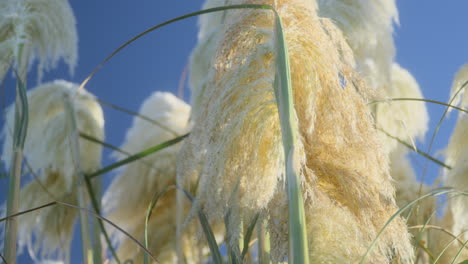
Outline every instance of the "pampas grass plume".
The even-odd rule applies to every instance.
[[[22,72],[26,72],[29,65],[37,58],[39,62],[38,67],[38,79],[41,80],[43,70],[55,67],[59,59],[63,58],[70,68],[71,73],[76,65],[77,57],[77,35],[75,18],[72,10],[69,4],[68,0],[2,0],[0,3],[0,80],[2,80],[11,63],[16,63]],[[22,44],[23,46],[21,59],[18,53],[18,48]]]
[[[64,96],[71,96],[77,117],[77,126],[79,131],[102,140],[104,136],[104,122],[102,109],[91,94],[84,90],[78,90],[79,85],[60,80],[58,80],[35,87],[27,93],[29,105],[29,117],[28,136],[25,143],[24,151],[27,162],[32,169],[31,174],[37,176],[21,188],[20,210],[24,210],[32,208],[57,200],[72,204],[77,204],[75,191],[77,179],[71,152],[71,142],[68,136],[72,133],[71,126],[64,102]],[[78,213],[76,209],[59,206],[54,206],[19,217],[19,246],[27,246],[29,252],[33,258],[42,258],[51,256],[57,253],[59,258],[69,258],[69,248],[75,219]],[[94,171],[99,168],[101,159],[101,145],[80,139],[80,143],[82,169],[85,173]],[[2,133],[4,140],[2,159],[8,169],[12,154],[12,130],[14,119],[14,104],[7,109],[5,126]]]
[[[141,241],[143,241],[145,226],[145,218],[147,209],[155,194],[162,192],[168,186],[175,185],[176,175],[176,158],[181,145],[174,145],[126,166],[112,183],[106,192],[103,204],[108,217]],[[190,106],[170,93],[164,92],[154,92],[141,106],[139,113],[154,120],[157,124],[135,117],[132,127],[127,132],[125,143],[121,146],[122,150],[132,154],[189,132]],[[176,191],[170,191],[161,198],[154,210],[148,225],[149,249],[161,263],[173,263],[175,258],[176,212]],[[131,260],[135,263],[143,263],[143,252],[127,237],[115,232],[113,235],[118,245],[118,253],[122,260]],[[185,242],[185,252],[189,260],[193,258],[192,251],[196,251],[192,241],[187,238]],[[124,158],[123,154],[117,153],[113,156],[119,159]]]
[[[468,143],[468,115],[460,110],[457,122],[448,144],[446,151],[446,163],[452,167],[452,169],[445,172],[445,184],[461,191],[468,191],[468,148],[466,147]],[[468,240],[468,201],[466,195],[462,195],[451,199],[450,199],[448,209],[453,216],[453,224],[451,228],[452,232],[457,235],[463,232],[465,232],[463,236],[464,240]],[[456,75],[453,84],[452,97],[468,79],[468,64],[465,64]],[[468,93],[465,88],[454,102],[461,107],[467,108],[468,104]]]
[[[364,95],[370,91],[353,70],[354,62],[352,53],[340,31],[327,18],[319,18],[316,12],[317,5],[315,1],[306,0],[278,1],[230,1],[230,4],[261,3],[274,5],[282,18],[289,52],[294,101],[299,126],[297,151],[302,172],[311,263],[332,263],[357,262],[380,229],[397,209],[394,199],[394,191],[388,171],[388,160],[373,125],[373,121]],[[287,205],[282,174],[284,167],[279,120],[273,92],[275,57],[273,18],[270,12],[252,10],[242,10],[226,16],[226,28],[223,32],[211,72],[206,74],[211,76],[200,113],[194,113],[194,128],[190,136],[183,146],[178,171],[178,180],[197,175],[200,179],[197,197],[200,206],[212,220],[221,218],[228,208],[239,206],[239,213],[245,220],[253,212],[265,210],[269,213],[273,261],[282,261],[287,255]],[[413,253],[404,221],[398,216],[387,228],[369,257],[368,263],[386,263],[395,253],[403,263],[411,263]],[[230,198],[237,186],[238,201],[236,205],[230,204]],[[195,158],[186,163],[187,157]],[[354,83],[363,84],[354,88]]]
[[[391,101],[378,104],[375,113],[375,118],[378,127],[391,135],[400,139],[414,144],[416,139],[423,140],[428,127],[429,117],[425,103],[412,101]],[[395,63],[392,65],[391,86],[393,88],[386,90],[386,95],[389,99],[394,98],[424,98],[418,84],[412,75],[405,69]],[[392,151],[399,143],[395,140],[383,134],[385,144],[388,151]]]

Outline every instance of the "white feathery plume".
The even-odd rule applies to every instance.
[[[428,127],[429,117],[425,103],[416,101],[390,101],[388,102],[382,102],[377,105],[375,111],[375,118],[378,127],[391,135],[400,139],[414,144],[415,139],[423,140]],[[386,95],[389,99],[394,98],[424,98],[418,84],[412,75],[398,64],[394,63],[392,66],[391,83],[392,89],[386,90]],[[395,140],[385,135],[382,135],[386,147],[389,152],[396,148],[399,143]]]
[[[461,191],[468,191],[468,114],[460,111],[459,113],[457,122],[448,144],[446,151],[446,163],[453,168],[450,170],[446,170],[444,176],[445,184]],[[453,216],[453,224],[450,230],[457,235],[465,231],[463,236],[464,240],[468,240],[468,201],[466,195],[462,195],[451,199],[450,199],[448,209]],[[453,83],[452,92],[452,96],[460,89],[461,85],[468,81],[468,64],[465,64],[456,75]],[[468,106],[468,94],[466,86],[455,101],[458,106],[466,109]]]
[[[63,96],[67,95],[72,98],[77,117],[77,126],[80,131],[101,140],[104,136],[104,122],[102,109],[93,96],[83,89],[79,90],[79,85],[61,80],[47,83],[28,91],[29,117],[28,136],[25,142],[24,152],[25,158],[32,171],[29,172],[35,177],[21,189],[20,210],[30,209],[47,203],[56,200],[72,204],[77,204],[75,191],[77,179],[71,152],[71,143],[69,136],[72,131]],[[73,230],[73,225],[78,214],[77,209],[60,206],[54,206],[19,217],[19,243],[21,247],[26,246],[32,257],[39,259],[57,254],[61,258],[68,259],[70,242]],[[85,140],[79,139],[81,154],[82,170],[86,173],[92,172],[100,167],[102,147],[98,144]],[[12,152],[12,130],[14,119],[14,104],[7,109],[6,118],[6,124],[2,133],[4,140],[2,155],[2,159],[8,170]]]
[[[358,261],[377,233],[396,210],[394,191],[388,171],[388,159],[379,141],[367,103],[363,100],[370,91],[352,70],[354,63],[352,53],[339,30],[327,19],[321,19],[316,15],[317,2],[308,0],[285,0],[267,1],[240,0],[229,2],[233,4],[270,4],[276,7],[283,21],[286,40],[288,44],[295,109],[299,124],[297,153],[301,161],[311,262],[324,263],[341,263],[344,259],[353,262]],[[202,208],[210,220],[222,219],[228,208],[233,207],[229,199],[238,185],[238,202],[240,218],[248,219],[252,214],[265,209],[270,215],[270,227],[273,258],[276,262],[287,256],[287,211],[282,173],[284,164],[281,142],[281,134],[273,90],[275,59],[273,17],[271,13],[257,10],[238,10],[227,14],[213,66],[205,75],[210,77],[199,112],[194,114],[194,128],[182,148],[178,166],[178,182],[182,184],[186,178],[200,177],[197,193],[198,208]],[[395,253],[403,263],[411,263],[413,253],[404,221],[398,216],[386,229],[368,259],[368,263],[386,263]]]
[[[5,74],[12,63],[17,64],[20,70],[25,73],[30,64],[37,58],[39,63],[38,66],[38,80],[41,80],[43,71],[55,67],[60,58],[63,58],[70,68],[70,72],[73,72],[77,59],[77,34],[75,17],[69,4],[68,0],[2,0],[0,3],[0,81],[3,79]],[[18,47],[23,44],[22,54],[20,56]]]
[[[176,158],[180,148],[179,144],[164,149],[124,167],[105,193],[103,202],[107,217],[134,236],[137,240],[144,241],[145,219],[148,207],[155,194],[159,193],[176,182]],[[141,106],[139,113],[156,121],[154,123],[136,117],[131,128],[127,132],[125,143],[121,146],[122,150],[133,154],[187,133],[189,129],[190,106],[170,93],[164,92],[154,92]],[[176,212],[176,191],[172,190],[163,196],[154,209],[148,226],[149,238],[149,249],[161,263],[173,263],[175,258]],[[135,263],[142,263],[144,252],[127,237],[115,232],[112,233],[118,245],[118,255],[123,260],[131,260]],[[196,250],[189,238],[185,238],[185,249],[188,259],[192,259],[193,254]],[[121,159],[125,157],[122,153],[114,153],[115,158]]]
[[[398,23],[398,13],[395,0],[318,0],[320,16],[332,19],[335,23],[343,32],[348,42],[354,53],[357,64],[357,70],[366,80],[372,89],[379,89],[389,84],[390,80],[392,63],[395,55],[395,49],[393,39],[393,23]]]

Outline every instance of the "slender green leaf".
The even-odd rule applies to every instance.
[[[180,136],[174,130],[162,124],[156,120],[150,118],[146,116],[136,112],[117,105],[104,101],[101,99],[96,99],[96,101],[102,105],[108,106],[119,111],[123,112],[128,114],[142,119],[159,127],[171,133],[175,136]]]
[[[212,230],[206,217],[204,213],[200,210],[198,210],[198,215],[200,223],[202,227],[209,246],[211,251],[214,263],[219,264],[223,264],[222,256]],[[147,210],[145,221],[145,239],[144,237],[145,247],[149,246],[148,245],[148,223],[153,212],[153,210],[156,206],[159,199],[163,196],[169,191],[173,189],[177,189],[178,191],[182,191],[191,203],[194,199],[189,192],[175,185],[170,185],[172,186],[168,186],[160,192],[156,193],[155,194]],[[144,263],[147,264],[148,260],[146,254],[145,255]]]
[[[468,259],[465,260],[459,263],[460,264],[468,264]]]
[[[129,238],[151,257],[156,263],[159,263],[155,257],[149,252],[147,248],[143,246],[140,242],[127,232],[118,226],[118,225],[104,217],[86,208],[84,208],[74,205],[58,201],[53,201],[40,206],[23,211],[10,215],[5,216],[7,217],[0,218],[0,223],[9,219],[15,218],[22,215],[46,208],[57,205],[63,206],[76,209],[82,211],[86,213],[102,220],[108,224],[112,226]]]
[[[436,135],[437,135],[440,128],[445,117],[448,113],[450,108],[447,106],[436,127],[431,137],[431,138],[428,149],[426,152],[430,154]],[[468,81],[464,82],[461,86],[455,93],[450,100],[448,104],[450,105],[454,102],[456,98],[463,90],[468,85]],[[427,161],[426,159],[422,173],[421,182],[420,187],[418,192],[419,196],[422,192],[423,182],[425,182],[425,178],[427,169]]]
[[[462,245],[456,255],[453,259],[451,263],[452,264],[454,264],[457,260],[459,256],[460,256],[462,252],[465,248],[468,243],[468,240],[466,240]],[[464,233],[467,231],[465,230],[466,231],[462,233]]]
[[[398,216],[404,211],[412,207],[412,206],[420,201],[429,197],[438,196],[446,194],[453,193],[465,195],[468,195],[468,192],[457,191],[452,189],[453,188],[441,188],[441,190],[434,191],[422,196],[421,196],[402,207],[393,214],[387,221],[381,229],[375,238],[371,243],[367,249],[366,253],[364,254],[359,263],[361,264],[365,263],[365,261],[368,255],[375,245],[377,241],[385,230],[388,225]]]
[[[26,80],[25,73],[15,73],[17,78],[16,93],[15,116],[13,139],[13,156],[11,162],[11,175],[9,183],[7,202],[7,214],[15,214],[19,209],[19,198],[21,181],[23,153],[28,127],[29,115],[28,102],[25,84],[22,79]],[[15,262],[17,253],[17,240],[18,224],[17,219],[12,219],[7,221],[5,229],[5,257],[8,262]],[[19,55],[18,56],[20,62],[23,49],[23,43],[18,48]]]
[[[422,98],[389,98],[391,99],[383,100],[377,100],[369,103],[369,104],[382,103],[388,102],[391,101],[417,101],[430,103],[437,104],[445,106],[450,107],[459,111],[463,112],[468,113],[468,110],[458,107],[454,105],[449,104],[435,100],[426,99]]]
[[[211,8],[194,12],[189,13],[166,21],[150,28],[140,33],[129,40],[115,50],[98,65],[88,76],[80,85],[80,89],[84,87],[97,72],[113,57],[122,50],[132,43],[145,35],[149,33],[165,26],[173,23],[179,21],[189,18],[205,14],[222,11],[236,9],[245,9],[247,8],[256,9],[275,10],[272,6],[268,5],[256,4],[245,4],[241,5],[234,5],[218,7]]]
[[[101,219],[97,218],[99,226],[99,228],[104,237],[109,249],[110,249],[112,255],[116,262],[120,264],[121,262],[113,246],[107,231]],[[96,199],[96,195],[91,184],[91,180],[87,177],[85,177],[85,181],[87,189],[91,198],[92,206],[96,213],[100,215],[101,213],[100,206],[98,200]]]
[[[128,156],[132,155],[131,154],[115,146],[98,139],[94,137],[83,132],[80,132],[79,135],[82,138],[94,143],[102,145],[102,146],[110,149]]]
[[[76,196],[80,207],[85,208],[87,205],[86,191],[83,185],[86,177],[83,172],[81,161],[81,154],[79,140],[75,107],[69,95],[64,95],[64,103],[69,122],[70,122],[71,130],[70,135],[68,135],[68,139],[70,142],[70,150],[73,161],[74,171],[77,178],[77,189]],[[92,246],[92,241],[89,232],[90,232],[87,214],[79,210],[79,219],[82,248],[83,263],[87,264],[92,262],[95,252]]]
[[[248,252],[249,248],[249,246],[253,233],[254,230],[260,215],[260,213],[257,213],[250,224],[247,230],[246,234],[244,238],[244,246],[242,252],[242,259],[244,260],[245,257]]]
[[[309,256],[304,207],[299,174],[294,166],[295,156],[296,134],[298,129],[294,109],[290,72],[288,51],[286,41],[284,36],[282,22],[280,16],[275,12],[276,16],[275,25],[277,55],[276,60],[277,67],[275,77],[275,85],[274,89],[279,113],[285,158],[289,214],[289,259],[290,263],[309,264]]]
[[[104,174],[115,169],[125,165],[132,162],[140,159],[157,152],[178,143],[188,136],[190,134],[186,134],[170,140],[169,140],[157,145],[140,152],[122,160],[101,169],[95,172],[88,175],[86,176],[90,179]]]
[[[410,144],[399,138],[389,134],[389,133],[384,130],[380,128],[377,128],[377,129],[385,134],[389,137],[396,140],[403,145],[421,155],[431,161],[443,167],[448,169],[452,169],[452,167],[437,159],[426,153],[422,151]]]

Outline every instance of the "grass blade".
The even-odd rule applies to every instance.
[[[253,233],[254,230],[260,215],[260,213],[257,213],[248,227],[246,234],[244,238],[244,246],[241,254],[242,258],[243,261],[245,257],[248,252],[250,243]]]
[[[402,207],[393,214],[385,224],[371,243],[367,249],[366,253],[364,254],[359,263],[361,264],[365,263],[365,260],[372,249],[375,245],[377,241],[384,231],[387,226],[399,215],[404,211],[413,206],[413,205],[426,198],[434,196],[438,196],[451,193],[455,193],[464,195],[468,195],[468,192],[466,192],[456,191],[450,188],[440,188],[443,190],[434,191],[425,195],[421,196],[414,200],[410,202],[406,205]]]
[[[77,178],[77,193],[76,193],[79,206],[82,208],[86,208],[86,190],[83,184],[85,181],[85,175],[82,170],[81,161],[79,138],[75,109],[71,97],[65,94],[64,99],[65,108],[69,119],[71,128],[71,135],[68,135],[69,137],[71,149],[70,149],[72,156],[74,164],[74,171]],[[86,214],[81,211],[80,210],[79,215],[80,230],[82,241],[81,239],[82,245],[83,263],[87,264],[89,263],[93,263],[93,259],[94,253],[89,232],[90,232],[88,218]]]
[[[380,131],[385,134],[389,137],[396,140],[401,144],[412,150],[417,153],[421,155],[427,159],[443,167],[448,169],[452,169],[452,167],[439,160],[424,152],[410,144],[404,141],[399,138],[389,134],[389,133],[384,130],[380,128],[376,128]]]
[[[7,201],[7,214],[15,214],[19,209],[20,202],[19,200],[21,175],[24,145],[26,138],[29,114],[27,97],[25,84],[21,80],[22,76],[17,75],[16,97],[15,112],[15,117],[13,139],[13,156],[11,162],[11,175],[9,185]],[[11,219],[6,223],[5,244],[5,258],[10,263],[16,263],[17,239],[18,219]],[[19,57],[21,57],[22,45],[20,45],[19,50],[20,54]]]
[[[291,78],[290,77],[289,56],[286,41],[283,32],[283,28],[281,19],[275,10],[276,17],[275,26],[277,55],[276,60],[277,68],[275,76],[275,93],[279,114],[285,156],[287,188],[288,194],[289,220],[289,259],[290,263],[294,263],[309,264],[309,255],[304,206],[300,182],[300,176],[294,165],[296,157],[294,157],[295,151],[297,126],[293,101]]]
[[[468,110],[446,103],[434,100],[427,99],[421,98],[389,98],[391,99],[383,100],[379,100],[369,103],[369,105],[377,103],[383,103],[391,101],[417,101],[430,103],[435,104],[437,104],[455,109],[462,112],[468,113]]]
[[[12,215],[7,215],[6,217],[0,218],[0,223],[9,219],[14,218],[32,212],[45,208],[57,205],[63,206],[76,209],[86,213],[100,219],[118,230],[122,233],[129,238],[151,257],[151,259],[157,263],[159,263],[157,260],[140,242],[127,232],[118,226],[118,225],[104,217],[86,208],[84,208],[74,205],[58,201],[53,201],[40,206],[23,211],[16,213]]]
[[[439,121],[431,137],[431,138],[428,149],[426,152],[430,154],[436,135],[437,135],[440,128],[445,117],[448,113],[450,108],[448,107],[447,106]],[[448,104],[451,106],[454,101],[458,95],[458,94],[462,92],[468,84],[468,81],[464,82],[461,86],[452,97],[449,102]],[[425,180],[426,173],[427,169],[427,160],[424,165],[423,171],[422,174],[420,187],[418,193],[418,195],[420,195],[422,191],[423,183]]]
[[[190,134],[186,134],[170,140],[169,140],[140,152],[130,156],[129,157],[110,165],[90,174],[86,176],[91,179],[98,176],[102,175],[108,172],[125,165],[134,161],[138,160],[154,153],[176,144],[181,141],[189,135]]]
[[[245,4],[241,5],[233,5],[217,7],[207,9],[189,13],[166,21],[150,28],[138,34],[123,44],[115,50],[100,63],[88,76],[80,85],[80,89],[84,88],[84,87],[90,80],[108,61],[122,50],[132,43],[145,35],[158,29],[178,21],[197,16],[210,13],[223,11],[227,10],[238,9],[246,9],[248,8],[253,9],[257,9],[274,10],[272,6],[268,5],[256,4]]]
[[[110,107],[114,109],[142,119],[155,125],[171,133],[175,136],[179,136],[175,131],[157,121],[146,116],[136,112],[117,105],[96,98],[96,100],[99,104]]]
[[[121,262],[113,246],[109,236],[101,219],[97,218],[97,221],[99,225],[99,228],[104,237],[107,244],[110,250],[112,255],[117,263],[120,264]],[[94,192],[91,184],[91,180],[87,177],[85,177],[85,181],[87,189],[91,198],[92,205],[97,214],[101,215],[101,211],[100,208],[101,208],[100,204],[96,198],[96,196]],[[96,237],[99,238],[99,236]],[[100,242],[100,240],[97,241]],[[99,180],[101,179],[96,179]],[[98,227],[93,227],[96,228]]]

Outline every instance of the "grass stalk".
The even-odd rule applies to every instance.
[[[7,201],[7,215],[15,214],[19,211],[20,199],[20,195],[21,175],[24,145],[27,133],[28,119],[28,105],[25,85],[26,77],[26,73],[21,73],[17,75],[15,117],[13,140],[13,154],[11,162],[10,180],[9,185]],[[18,218],[9,218],[6,223],[5,244],[5,263],[16,263],[17,246]],[[18,61],[21,61],[23,45],[19,45],[19,50]]]
[[[30,213],[39,210],[53,206],[62,206],[75,209],[100,219],[115,228],[120,232],[129,238],[137,245],[147,254],[151,257],[151,259],[157,263],[160,263],[156,259],[140,242],[127,232],[118,226],[118,225],[104,217],[92,211],[87,208],[82,208],[82,207],[58,201],[53,201],[27,210],[16,213],[12,215],[7,215],[6,217],[0,218],[0,223],[9,219]]]
[[[77,177],[77,194],[76,192],[79,207],[83,208],[87,208],[85,182],[85,175],[82,169],[81,163],[81,159],[79,141],[79,133],[77,127],[77,123],[75,110],[72,102],[72,98],[65,94],[64,98],[65,106],[67,113],[69,117],[71,129],[71,135],[69,135],[69,140],[71,140],[71,151],[73,159],[75,172],[75,177]],[[79,215],[80,228],[82,247],[82,255],[84,264],[92,264],[94,256],[91,241],[89,225],[87,214],[81,211],[80,210]]]
[[[297,263],[304,264],[309,264],[309,256],[304,207],[304,203],[302,195],[300,176],[295,166],[297,157],[295,157],[296,136],[298,129],[293,100],[288,51],[283,29],[281,17],[275,12],[276,16],[275,25],[277,55],[276,60],[277,69],[276,70],[274,90],[278,108],[281,127],[282,137],[285,156],[287,190],[289,214],[289,261],[293,264]]]
[[[258,263],[261,264],[269,264],[270,262],[270,247],[269,234],[265,229],[266,224],[266,220],[262,219],[260,223],[257,226],[258,246]]]

